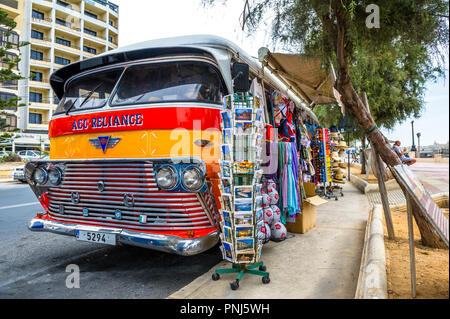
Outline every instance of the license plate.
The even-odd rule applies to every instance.
[[[106,244],[111,245],[116,245],[116,235],[114,234],[102,233],[100,232],[88,231],[77,230],[76,236],[77,240],[83,241],[87,241],[89,242]]]

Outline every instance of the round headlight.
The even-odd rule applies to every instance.
[[[192,191],[196,191],[200,189],[203,186],[204,180],[202,172],[196,167],[190,167],[192,168],[188,168],[183,172],[182,177],[182,181],[184,186],[188,189]]]
[[[156,181],[159,187],[163,188],[164,189],[170,189],[174,187],[177,183],[178,179],[178,177],[176,169],[171,166],[166,166],[159,168],[156,173]]]
[[[62,173],[60,169],[58,168],[53,168],[49,170],[48,174],[48,178],[51,184],[56,185],[60,184],[61,182],[62,177]]]
[[[47,180],[48,176],[48,175],[47,171],[43,168],[40,167],[36,169],[33,176],[34,181],[38,184],[45,184]]]

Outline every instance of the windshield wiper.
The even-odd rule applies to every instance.
[[[98,85],[93,89],[92,89],[81,103],[79,107],[80,108],[88,101],[93,94],[103,83],[101,83]],[[74,101],[68,109],[67,108],[66,115],[68,115],[70,111],[73,107],[78,99],[75,99]]]

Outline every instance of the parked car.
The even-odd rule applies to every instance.
[[[433,153],[431,152],[421,152],[420,154],[420,158],[431,158],[433,157]]]
[[[34,151],[28,150],[23,150],[25,151],[21,151],[17,152],[17,154],[23,161],[26,160],[31,160],[40,159],[41,157],[39,154]]]
[[[15,167],[12,173],[13,180],[15,181],[19,181],[25,183],[26,181],[26,179],[24,173],[25,172],[24,169],[25,166],[23,165],[21,166]]]

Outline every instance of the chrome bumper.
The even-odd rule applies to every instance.
[[[215,246],[219,240],[219,232],[215,231],[203,237],[192,239],[186,239],[175,236],[171,236],[156,234],[151,234],[117,228],[101,227],[83,225],[67,224],[43,219],[35,218],[30,221],[28,228],[32,231],[44,231],[71,236],[76,236],[76,230],[93,231],[112,234],[117,234],[117,241],[123,244],[131,245],[185,256],[189,256],[199,254]]]

